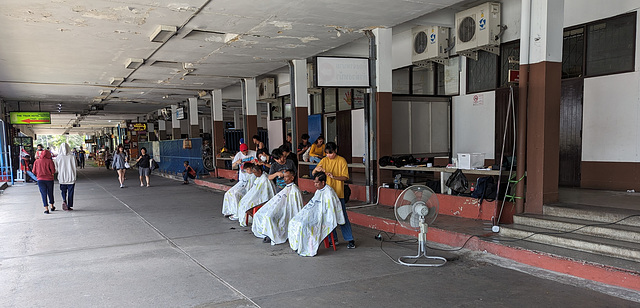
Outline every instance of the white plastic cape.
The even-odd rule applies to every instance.
[[[286,242],[288,234],[288,222],[299,212],[303,205],[302,196],[300,191],[296,184],[290,183],[282,190],[271,199],[261,208],[257,211],[253,218],[252,230],[255,236],[261,238],[268,236],[271,240],[271,245],[281,244]]]
[[[223,203],[222,213],[225,215],[231,215],[237,218],[237,211],[239,202],[241,199],[252,186],[256,178],[253,174],[246,174],[240,178],[243,180],[240,180],[230,189],[225,193]]]
[[[329,235],[331,231],[336,228],[338,224],[343,225],[345,221],[340,201],[336,193],[328,184],[322,189],[316,191],[312,199],[289,222],[288,231],[288,236],[290,247],[302,256],[313,256],[317,254],[318,247],[325,237]]]
[[[275,195],[275,189],[273,183],[270,181],[265,173],[264,173],[255,180],[253,185],[251,188],[240,201],[238,205],[237,216],[239,218],[239,222],[242,227],[246,226],[246,211],[252,208],[268,201]]]

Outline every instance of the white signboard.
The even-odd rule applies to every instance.
[[[178,121],[179,120],[185,119],[185,115],[184,108],[182,107],[178,108],[177,107],[175,117]]]
[[[326,57],[316,57],[317,71],[317,87],[370,87],[369,72],[369,60],[365,58],[348,58]]]

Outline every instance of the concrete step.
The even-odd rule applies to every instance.
[[[570,233],[558,233],[560,231],[543,228],[515,224],[502,226],[500,234],[504,241],[509,240],[505,238],[522,239],[528,241],[540,243],[592,253],[598,254],[611,257],[615,257],[633,261],[640,262],[640,244],[623,241],[620,241],[580,234]]]
[[[552,204],[543,206],[543,214],[545,215],[570,218],[609,223],[616,222],[620,225],[624,225],[640,227],[640,203],[638,206],[638,210],[594,206],[578,204]]]
[[[577,230],[574,233],[587,235],[635,243],[640,243],[640,227],[607,223],[578,219],[547,215],[531,214],[522,214],[514,216],[514,224],[548,229],[562,231],[570,231]]]

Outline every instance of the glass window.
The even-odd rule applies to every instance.
[[[457,56],[449,59],[448,64],[444,66],[444,81],[445,95],[459,95],[460,68],[459,66],[461,57]]]
[[[354,100],[353,98],[354,104],[354,108],[356,109],[360,108],[364,108],[365,105],[366,93],[365,89],[354,89]]]
[[[271,120],[278,120],[283,118],[283,113],[282,104],[281,100],[277,100],[277,101],[270,104],[270,116]]]
[[[501,45],[500,55],[500,87],[508,87],[509,70],[518,70],[519,66],[520,48],[519,41],[514,42]],[[510,59],[513,60],[510,63]]]
[[[410,66],[405,68],[397,69],[392,71],[392,94],[410,94]]]
[[[284,117],[287,118],[291,118],[291,107],[290,96],[288,95],[281,98],[283,99],[284,109]]]
[[[352,89],[343,88],[339,88],[338,91],[338,104],[339,110],[343,111],[344,110],[348,110],[352,109]]]
[[[581,77],[583,74],[584,46],[584,27],[580,27],[580,28],[564,31],[563,37],[562,72],[562,78],[568,78]]]
[[[498,55],[483,51],[478,51],[478,60],[476,61],[470,58],[466,58],[467,64],[467,93],[471,93],[492,90],[496,88],[497,80],[497,71]]]
[[[635,39],[636,21],[636,12],[592,24],[587,26],[586,74],[588,76],[592,76],[630,71],[634,70]]]
[[[412,75],[413,77],[412,82],[412,86],[413,94],[418,95],[435,95],[435,70],[436,64],[426,66],[422,67],[413,67],[413,71]]]
[[[321,93],[316,93],[312,95],[311,94],[312,106],[312,114],[319,114],[323,112],[322,107],[322,93],[320,92]]]
[[[325,89],[324,90],[324,105],[325,109],[324,112],[335,112],[337,108],[336,92],[336,88],[327,88]]]

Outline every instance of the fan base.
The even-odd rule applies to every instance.
[[[445,265],[447,261],[445,258],[436,256],[429,256],[422,254],[423,255],[411,256],[403,256],[398,258],[398,262],[403,265],[407,266],[416,267],[437,267]],[[420,259],[433,260],[438,261],[435,263],[417,263]],[[411,259],[416,261],[413,263],[408,263],[402,260],[405,259]]]

